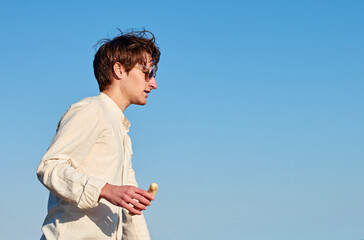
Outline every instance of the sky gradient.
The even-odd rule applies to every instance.
[[[2,194],[0,201],[0,239],[40,239],[41,226],[46,214],[48,192],[37,179],[35,171],[54,134],[58,121],[71,104],[85,97],[98,94],[98,86],[93,74],[92,63],[95,52],[94,45],[102,38],[112,38],[118,34],[117,28],[124,30],[144,27],[154,33],[162,54],[157,75],[158,89],[149,94],[147,106],[131,106],[124,112],[131,122],[130,134],[134,152],[133,164],[140,187],[147,189],[150,183],[157,182],[160,187],[155,200],[145,213],[152,239],[161,240],[209,239],[290,240],[364,240],[364,123],[363,105],[364,101],[364,1],[188,1],[166,1],[151,2],[97,1],[3,1],[0,5],[0,25],[2,30],[0,68],[3,91],[0,96],[2,109],[0,146],[3,165],[0,170]]]

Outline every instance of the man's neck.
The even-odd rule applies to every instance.
[[[122,112],[131,104],[125,100],[121,91],[118,90],[120,89],[114,88],[109,88],[101,92],[105,94],[112,99],[121,110]]]

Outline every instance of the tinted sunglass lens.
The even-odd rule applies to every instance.
[[[154,68],[150,70],[149,75],[149,79],[153,78],[155,76],[154,73],[155,72]]]

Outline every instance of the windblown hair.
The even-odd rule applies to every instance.
[[[138,31],[133,30],[125,33],[120,30],[120,35],[112,39],[101,39],[95,46],[101,45],[95,55],[93,63],[94,70],[94,74],[98,82],[100,91],[105,90],[111,83],[110,77],[113,71],[113,67],[116,62],[119,62],[124,68],[127,73],[129,73],[137,63],[147,65],[147,61],[146,54],[150,54],[154,66],[157,68],[160,56],[160,52],[155,42],[155,37],[151,32],[146,30]]]

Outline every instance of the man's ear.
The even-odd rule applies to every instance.
[[[125,70],[124,67],[120,64],[122,63],[116,62],[113,66],[113,73],[117,79],[119,79],[123,78],[126,73],[125,74]]]

